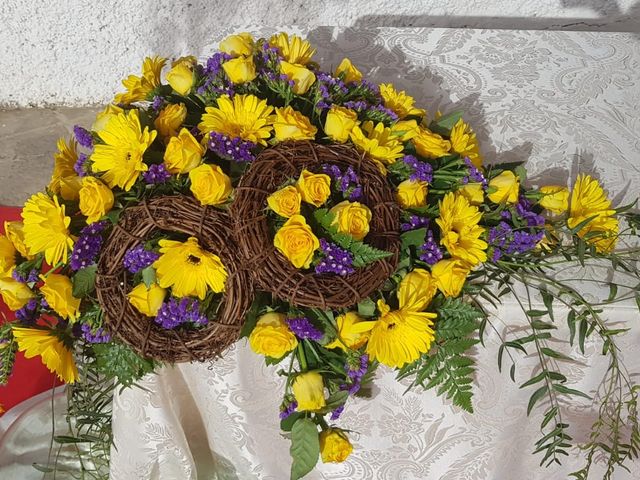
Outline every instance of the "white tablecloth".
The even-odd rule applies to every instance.
[[[532,31],[498,31],[392,28],[361,30],[321,28],[306,33],[318,48],[317,58],[323,67],[335,66],[346,55],[375,82],[392,82],[416,97],[431,113],[462,107],[481,140],[481,149],[487,162],[526,160],[532,182],[562,183],[579,172],[589,171],[601,178],[620,204],[640,194],[640,40],[633,34]],[[114,398],[115,448],[112,453],[111,479],[286,479],[290,470],[289,442],[279,434],[278,413],[284,381],[241,341],[222,360],[209,364],[183,364],[143,379],[144,390],[132,388]],[[525,408],[531,391],[517,386],[530,377],[535,358],[519,358],[516,384],[496,368],[496,356],[499,340],[495,332],[487,332],[487,348],[477,347],[478,368],[474,389],[475,415],[465,414],[431,392],[414,391],[403,395],[406,386],[395,381],[392,371],[382,367],[377,377],[374,399],[349,401],[338,426],[353,430],[354,452],[344,465],[320,465],[308,479],[484,479],[491,480],[565,478],[582,463],[575,449],[562,467],[538,468],[539,457],[530,455],[539,436],[540,408],[528,419]],[[575,364],[561,364],[562,371],[581,389],[594,393],[606,366],[596,340],[587,344],[586,356],[574,351]],[[627,321],[632,330],[621,339],[626,362],[631,371],[640,372],[638,311],[632,305],[609,309],[606,313],[611,322]],[[574,400],[566,413],[575,441],[585,441],[597,410],[591,402]],[[495,314],[499,328],[524,326],[525,320],[515,305],[507,305]],[[635,463],[628,474],[620,470],[615,479],[640,478],[640,463]],[[216,40],[199,51],[204,58],[217,44]],[[569,337],[561,321],[559,336]],[[269,35],[275,28],[255,32]]]

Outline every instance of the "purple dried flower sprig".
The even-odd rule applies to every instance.
[[[177,327],[186,323],[190,323],[201,326],[208,323],[208,319],[200,310],[200,304],[198,300],[189,298],[176,299],[175,297],[171,297],[169,300],[164,302],[160,308],[155,318],[155,322],[166,329],[172,329]]]
[[[232,138],[216,132],[211,132],[209,138],[208,147],[211,151],[224,158],[227,158],[240,163],[245,162],[250,162],[255,160],[255,155],[251,152],[256,148],[256,144],[252,142],[243,140],[240,138]]]
[[[123,261],[124,267],[131,273],[135,274],[153,264],[160,256],[158,253],[152,251],[146,250],[144,246],[139,244],[128,250],[125,254]]]
[[[321,274],[330,273],[342,276],[345,276],[355,272],[353,265],[354,258],[352,253],[347,250],[340,247],[339,246],[324,239],[320,239],[322,258],[315,268],[315,274]]]
[[[309,339],[316,342],[322,340],[324,333],[317,328],[305,317],[295,317],[293,318],[288,318],[286,322],[292,332],[300,339]]]
[[[75,243],[70,258],[70,267],[72,271],[77,271],[81,269],[95,264],[103,244],[103,238],[102,234],[108,223],[107,221],[93,223],[83,228],[78,239]]]

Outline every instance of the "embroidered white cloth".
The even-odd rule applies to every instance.
[[[592,32],[498,31],[393,28],[358,30],[328,27],[299,32],[308,36],[318,49],[317,60],[324,68],[334,67],[347,55],[373,82],[391,82],[412,95],[431,113],[461,108],[480,138],[485,162],[527,160],[531,183],[563,183],[580,172],[594,172],[613,194],[617,205],[640,195],[640,38],[635,34]],[[517,387],[531,376],[536,358],[517,356],[516,384],[496,368],[496,356],[500,340],[495,331],[487,331],[486,348],[478,345],[474,397],[475,415],[466,414],[431,392],[413,391],[403,394],[407,384],[398,383],[389,369],[379,369],[373,399],[350,399],[338,425],[353,431],[354,452],[345,464],[319,465],[308,479],[481,479],[492,480],[565,478],[582,464],[575,449],[561,467],[539,468],[540,456],[530,455],[538,438],[542,411],[538,407],[528,419],[525,410],[531,390]],[[242,339],[223,359],[209,364],[183,364],[143,379],[143,389],[128,389],[114,399],[115,448],[112,452],[111,479],[286,479],[290,473],[289,442],[279,432],[278,411],[284,384],[275,367],[267,367]],[[594,394],[606,367],[598,341],[589,341],[584,355],[564,344],[555,347],[571,351],[576,363],[560,363],[560,368],[581,390]],[[631,371],[640,372],[638,310],[628,304],[605,310],[609,323],[626,322],[631,331],[620,338],[624,359]],[[592,401],[572,399],[564,414],[576,442],[586,441],[598,407]],[[522,329],[526,322],[518,307],[511,302],[495,313],[494,321],[499,332]],[[615,479],[640,478],[640,463],[629,465],[631,472],[617,471]],[[608,296],[605,287],[586,281],[591,296]],[[560,309],[556,314],[560,338],[569,338]],[[203,59],[217,47],[217,40],[199,50]],[[589,270],[588,278],[603,280],[603,269]],[[270,35],[276,29],[254,29],[254,34]],[[220,39],[233,31],[219,32]]]

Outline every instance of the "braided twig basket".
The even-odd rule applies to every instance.
[[[241,179],[236,191],[236,198],[231,207],[231,215],[234,221],[234,234],[242,264],[251,269],[257,287],[295,305],[326,309],[348,307],[367,297],[381,286],[394,272],[398,263],[399,241],[399,208],[390,185],[377,166],[364,155],[347,145],[323,145],[306,141],[284,142],[262,152]],[[337,165],[343,169],[349,166],[353,167],[363,187],[362,203],[369,207],[372,213],[370,232],[365,241],[373,246],[391,252],[391,256],[359,269],[345,277],[333,275],[321,275],[296,269],[274,246],[265,210],[267,197],[290,178],[298,178],[304,168],[316,173],[323,172],[321,167],[324,163]]]
[[[193,198],[181,195],[158,197],[125,210],[106,242],[99,260],[96,287],[98,300],[105,314],[105,327],[121,341],[131,346],[136,352],[144,357],[169,362],[202,361],[217,357],[237,339],[246,314],[253,300],[253,288],[250,276],[245,270],[240,269],[232,239],[231,221],[227,213],[212,207],[203,206]],[[129,279],[131,275],[123,266],[123,259],[127,250],[143,242],[159,230],[183,233],[197,238],[201,247],[219,256],[228,272],[228,277],[222,299],[215,318],[210,318],[206,326],[195,329],[166,329],[155,323],[153,318],[142,315],[131,305],[126,296],[130,288]]]

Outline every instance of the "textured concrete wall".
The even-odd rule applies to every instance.
[[[230,31],[229,25],[261,24],[266,25],[423,26],[497,28],[605,29],[640,31],[640,0],[324,0],[249,1],[243,0],[194,0],[182,1],[160,0],[57,0],[0,0],[0,106],[11,107],[65,105],[75,106],[105,103],[119,88],[120,79],[138,70],[142,57],[155,53],[171,57],[186,53],[207,54],[203,50],[222,30]]]

